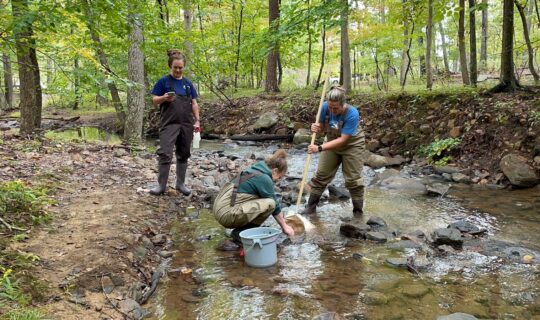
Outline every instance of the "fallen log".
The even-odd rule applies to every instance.
[[[283,140],[292,141],[294,136],[293,134],[261,134],[259,135],[235,135],[228,137],[229,139],[239,141],[258,141],[279,140]]]

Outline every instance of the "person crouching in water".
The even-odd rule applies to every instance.
[[[217,221],[223,226],[227,228],[234,228],[231,235],[233,239],[237,244],[241,244],[239,235],[241,231],[260,226],[271,214],[273,216],[285,234],[290,237],[294,236],[294,229],[286,223],[280,204],[274,191],[274,182],[278,181],[285,176],[287,169],[286,153],[282,148],[262,161],[258,162],[246,170],[241,172],[235,179],[223,186],[216,198],[213,205],[213,213]]]
[[[158,163],[158,186],[148,191],[153,195],[160,195],[166,192],[170,167],[172,162],[173,148],[175,148],[176,160],[176,183],[175,188],[187,197],[191,192],[185,184],[188,159],[191,155],[190,150],[194,130],[200,130],[199,107],[197,101],[198,94],[192,82],[183,76],[186,62],[185,56],[179,51],[171,48],[168,52],[168,65],[171,72],[158,81],[151,92],[153,96],[152,103],[160,106],[160,124],[159,135],[160,143],[157,153],[159,158]]]
[[[303,214],[315,214],[317,205],[326,187],[333,179],[341,164],[346,187],[350,192],[352,200],[353,214],[361,215],[363,211],[364,187],[362,177],[362,170],[363,166],[362,155],[365,148],[365,135],[360,125],[360,116],[358,110],[353,106],[347,104],[345,90],[339,87],[333,87],[326,95],[327,100],[322,106],[319,123],[312,123],[311,131],[318,134],[324,133],[328,141],[320,145],[314,144],[308,146],[308,153],[320,153],[316,174],[309,183],[311,189],[309,199]]]

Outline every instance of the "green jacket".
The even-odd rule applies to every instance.
[[[281,211],[281,206],[278,200],[274,190],[274,184],[272,180],[272,175],[271,170],[264,161],[261,161],[244,171],[252,174],[255,170],[264,174],[255,176],[240,184],[237,190],[238,193],[245,193],[259,196],[261,198],[269,198],[275,200],[275,209],[272,215],[278,215]]]

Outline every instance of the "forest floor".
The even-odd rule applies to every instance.
[[[50,198],[56,202],[46,207],[53,219],[50,223],[27,232],[3,232],[0,236],[0,265],[14,268],[18,289],[31,294],[31,305],[41,306],[42,312],[58,319],[117,319],[130,310],[125,302],[145,292],[137,283],[149,284],[153,271],[170,252],[172,244],[168,228],[170,222],[186,211],[186,207],[198,203],[196,198],[176,197],[173,193],[164,197],[151,197],[144,190],[155,178],[155,158],[151,152],[118,146],[70,142],[60,142],[42,138],[26,139],[6,130],[0,137],[0,182],[22,179],[28,187],[48,186]],[[540,95],[532,93],[490,95],[462,91],[451,94],[389,95],[383,98],[377,95],[354,95],[349,102],[358,107],[361,113],[370,151],[384,155],[401,155],[412,160],[420,147],[432,144],[437,139],[460,138],[459,147],[449,153],[453,158],[452,162],[467,171],[486,171],[488,183],[505,183],[500,175],[499,162],[504,153],[513,152],[523,156],[539,171],[540,164]],[[290,94],[261,94],[251,97],[235,99],[233,106],[217,102],[209,103],[201,102],[203,132],[210,134],[242,134],[293,133],[295,129],[308,126],[314,119],[320,98],[314,93]],[[87,113],[71,125],[90,125],[109,129],[115,126],[114,113]],[[253,125],[264,112],[277,112],[281,121],[267,130],[254,132]],[[48,116],[68,118],[73,112],[49,109]],[[0,305],[0,315],[10,307]],[[12,305],[21,302],[15,297]]]

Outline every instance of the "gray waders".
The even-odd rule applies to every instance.
[[[231,235],[234,241],[240,244],[240,240],[239,233],[244,230],[260,226],[274,211],[276,205],[274,200],[269,198],[260,198],[256,195],[244,193],[237,193],[236,190],[241,183],[256,175],[263,174],[258,172],[250,173],[243,172],[232,181],[224,186],[216,198],[212,210],[217,221],[223,226],[227,228],[234,228]]]
[[[163,194],[166,191],[170,167],[172,162],[173,149],[175,146],[176,164],[176,189],[186,196],[192,192],[185,185],[188,158],[191,156],[190,152],[190,148],[193,137],[193,132],[194,118],[192,110],[192,96],[189,89],[186,96],[176,95],[176,99],[171,102],[165,102],[160,105],[160,116],[161,124],[159,132],[160,144],[157,152],[158,158],[158,186],[150,190],[150,194],[157,195]],[[169,91],[174,91],[171,76],[169,76]]]
[[[364,184],[363,186],[362,173],[363,164],[361,156],[365,146],[365,134],[358,123],[357,133],[349,138],[346,145],[338,149],[326,150],[321,153],[319,158],[317,171],[315,175],[309,183],[311,187],[311,191],[306,208],[303,212],[305,214],[312,214],[316,213],[316,207],[326,187],[333,179],[340,165],[342,166],[343,175],[345,179],[345,184],[351,195],[354,214],[362,214],[363,210]],[[327,114],[324,121],[328,142],[341,137],[341,130],[343,126],[343,120],[339,121],[337,128],[330,128],[329,123],[329,115]],[[349,106],[346,105],[343,115],[345,115]]]

